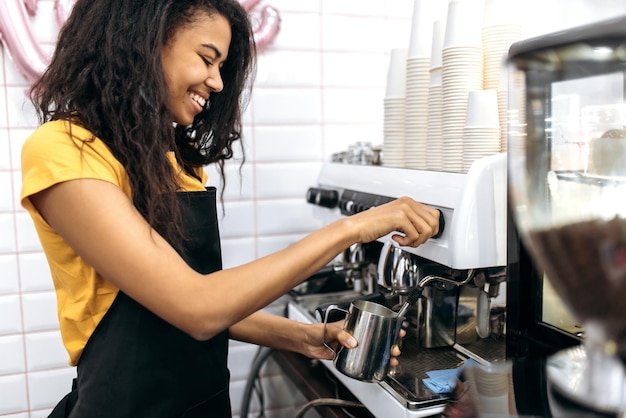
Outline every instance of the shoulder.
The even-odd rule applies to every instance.
[[[47,155],[65,154],[73,149],[75,150],[72,154],[79,154],[85,147],[97,150],[101,153],[106,153],[111,154],[104,143],[93,135],[90,131],[80,126],[64,120],[58,120],[45,123],[35,130],[26,140],[22,149],[22,156],[25,157],[43,155]]]
[[[54,121],[45,123],[38,128],[28,137],[23,145],[21,154],[22,164],[22,177],[23,183],[22,198],[58,183],[70,180],[84,178],[100,179],[116,184],[130,194],[126,173],[123,167],[104,143],[83,127],[64,121]]]

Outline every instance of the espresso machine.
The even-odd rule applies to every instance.
[[[401,196],[407,196],[439,210],[441,215],[439,233],[417,248],[400,247],[387,235],[374,242],[355,245],[301,286],[302,293],[289,302],[287,312],[290,318],[305,322],[321,321],[320,305],[345,303],[362,298],[373,300],[394,309],[405,302],[410,291],[416,287],[422,288],[422,297],[406,312],[405,321],[407,334],[402,341],[400,364],[391,370],[385,380],[379,383],[367,383],[349,378],[334,370],[332,362],[324,362],[329,370],[376,416],[403,416],[412,417],[433,416],[442,412],[450,394],[434,392],[424,381],[430,371],[458,369],[469,359],[484,365],[501,363],[505,361],[507,226],[506,154],[495,154],[475,161],[468,173],[439,172],[340,162],[323,163],[316,186],[310,187],[306,195],[314,216],[325,224],[385,203]],[[314,284],[318,280],[341,284],[329,287],[329,293]],[[307,287],[321,292],[306,293]]]

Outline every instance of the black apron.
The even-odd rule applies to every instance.
[[[229,372],[227,368],[228,334],[226,330],[207,341],[198,341],[158,317],[120,291],[114,302],[88,341],[77,366],[77,374],[72,391],[53,410],[50,417],[102,418],[162,418],[231,417],[229,394]],[[209,188],[204,192],[186,192],[178,193],[183,210],[184,226],[187,239],[182,249],[176,249],[189,265],[200,273],[207,274],[221,269],[221,253],[216,208],[216,188]]]

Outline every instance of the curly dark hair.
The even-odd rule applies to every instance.
[[[40,79],[33,86],[31,96],[41,122],[56,120],[67,120],[84,127],[105,143],[124,167],[130,182],[134,204],[152,226],[172,242],[180,242],[183,238],[179,220],[181,215],[175,192],[178,188],[173,167],[167,157],[167,151],[173,151],[180,166],[193,175],[195,168],[215,162],[219,167],[222,186],[225,185],[224,162],[233,157],[233,143],[241,138],[241,116],[248,99],[255,68],[256,53],[251,25],[247,13],[236,0],[78,0],[60,32],[51,63]],[[175,126],[166,105],[168,92],[161,61],[161,49],[174,35],[179,28],[194,22],[199,13],[223,16],[230,22],[232,36],[228,56],[221,70],[224,87],[221,92],[211,94],[210,104],[194,119],[192,126]]]

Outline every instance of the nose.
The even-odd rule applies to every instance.
[[[224,87],[220,69],[218,66],[209,66],[209,73],[204,83],[209,87],[212,92],[221,92]]]

